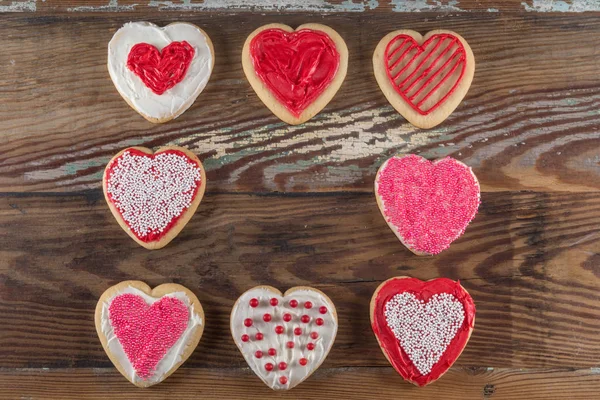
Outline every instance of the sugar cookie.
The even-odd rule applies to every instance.
[[[435,279],[425,282],[414,278],[404,277],[396,277],[383,282],[376,290],[372,297],[370,311],[372,328],[385,356],[400,375],[406,380],[418,386],[424,386],[436,380],[450,368],[463,351],[473,330],[475,321],[475,305],[469,293],[457,282],[444,278]]]
[[[206,185],[205,171],[199,159],[189,150],[174,146],[160,148],[155,154],[149,149],[141,147],[132,147],[121,151],[108,163],[103,176],[103,187],[105,198],[113,215],[124,230],[139,244],[148,249],[160,249],[176,237],[194,214],[203,196]]]
[[[268,24],[257,29],[249,35],[243,48],[242,57],[243,69],[248,80],[260,99],[275,115],[288,124],[296,125],[305,122],[321,111],[336,94],[346,76],[348,60],[348,51],[345,42],[337,32],[327,26],[319,24],[304,24],[294,30],[289,26],[281,24]]]
[[[305,380],[321,365],[332,347],[338,329],[337,314],[333,302],[321,291],[308,287],[293,287],[284,294],[271,286],[257,286],[243,293],[236,302],[231,313],[230,326],[233,339],[250,367],[263,381],[266,385],[275,390],[284,390],[291,389]]]
[[[163,284],[152,289],[141,281],[124,281],[106,290],[100,298],[95,311],[95,323],[97,332],[103,347],[110,359],[121,374],[136,386],[147,387],[161,382],[174,372],[194,351],[203,333],[205,322],[203,308],[194,294],[185,287],[175,284]]]
[[[378,206],[390,228],[407,248],[417,255],[430,255],[437,254],[449,247],[451,243],[462,235],[470,222],[476,215],[480,202],[480,188],[476,177],[468,166],[450,157],[431,162],[417,155],[395,156],[384,162],[378,171],[375,180],[375,194]]]
[[[412,30],[399,30],[386,35],[379,43],[373,55],[373,66],[376,79],[385,96],[394,108],[413,125],[425,129],[434,127],[444,121],[456,108],[465,96],[472,82],[475,69],[475,61],[473,53],[466,40],[454,32],[443,30],[430,31],[424,37]]]

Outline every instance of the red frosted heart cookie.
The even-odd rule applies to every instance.
[[[336,310],[332,302],[324,293],[309,287],[295,287],[283,294],[278,290],[269,286],[257,286],[242,294],[233,307],[230,323],[231,332],[235,342],[251,369],[262,379],[265,384],[275,390],[285,390],[290,389],[307,379],[323,362],[332,346],[336,336],[338,326]]]
[[[161,148],[155,154],[149,149],[141,147],[132,147],[119,152],[108,164],[104,172],[103,183],[104,194],[111,211],[121,226],[137,243],[149,249],[159,249],[169,243],[185,226],[196,210],[203,196],[206,185],[205,171],[201,163],[193,153],[186,149],[174,146]]]
[[[371,320],[372,328],[385,356],[400,375],[405,379],[418,386],[424,386],[436,380],[448,370],[460,355],[468,342],[474,326],[475,318],[475,306],[470,295],[459,283],[445,278],[434,279],[426,282],[413,278],[405,277],[396,277],[386,281],[377,288],[371,300]]]
[[[424,37],[415,31],[407,30],[398,30],[387,35],[380,41],[373,55],[373,63],[375,76],[382,91],[392,106],[412,124],[421,128],[431,128],[444,121],[460,103],[466,94],[471,84],[475,68],[475,59],[467,42],[459,35],[450,31],[438,30],[427,33]]]
[[[431,162],[417,155],[391,157],[379,169],[375,179],[375,193],[378,205],[387,223],[404,245],[417,255],[430,255],[437,254],[449,247],[452,242],[462,235],[470,222],[476,215],[480,202],[480,186],[470,167],[450,157]]]
[[[288,26],[280,24],[268,24],[254,31],[247,39],[243,49],[242,59],[244,71],[255,92],[267,107],[282,120],[290,124],[299,124],[313,117],[331,100],[341,85],[346,75],[348,56],[347,48],[342,38],[331,28],[318,24],[305,24],[294,30]]]
[[[152,289],[141,281],[124,281],[106,290],[98,302],[95,318],[97,333],[106,352],[115,366],[126,378],[137,386],[147,387],[163,381],[180,366],[191,354],[200,340],[204,327],[204,315],[202,307],[195,295],[183,286],[172,284],[164,284]]]

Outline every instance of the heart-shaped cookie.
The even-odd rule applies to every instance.
[[[209,81],[214,65],[214,50],[211,40],[203,30],[192,24],[186,23],[173,23],[161,28],[149,22],[132,22],[126,24],[116,32],[108,46],[108,68],[112,81],[119,92],[129,105],[148,120],[155,123],[162,123],[178,117],[191,106]]]
[[[451,31],[439,30],[430,31],[424,37],[412,30],[399,30],[386,35],[379,43],[373,55],[373,64],[375,77],[383,93],[394,108],[413,125],[422,128],[431,128],[443,122],[456,108],[465,96],[471,84],[475,68],[475,61],[473,53],[467,42],[459,35]]]
[[[149,149],[141,147],[132,147],[121,151],[107,164],[103,178],[103,187],[105,198],[113,215],[124,230],[138,243],[148,249],[158,249],[163,247],[176,237],[194,214],[203,196],[206,185],[205,171],[199,159],[190,151],[180,147],[170,146],[159,149],[155,154]]]
[[[310,119],[324,108],[338,91],[346,75],[348,59],[348,51],[345,42],[337,32],[327,26],[319,24],[307,24],[299,26],[295,31],[289,26],[281,24],[268,24],[257,29],[249,35],[243,48],[242,59],[243,69],[248,80],[260,99],[275,115],[285,122],[293,125],[300,124]]]
[[[417,255],[430,255],[437,254],[449,247],[452,242],[462,235],[470,222],[476,215],[480,202],[480,188],[476,177],[468,166],[450,157],[431,162],[417,155],[395,156],[384,162],[378,171],[375,180],[375,195],[380,210],[389,226],[404,245]]]
[[[97,332],[103,347],[110,359],[121,374],[136,386],[147,387],[161,382],[171,374],[189,357],[196,347],[202,335],[204,327],[204,314],[201,304],[193,293],[183,286],[175,284],[164,284],[152,289],[141,281],[124,281],[106,290],[100,298],[95,311],[95,323]]]
[[[269,286],[257,286],[243,293],[233,306],[230,322],[231,332],[235,342],[252,370],[261,378],[266,385],[275,390],[286,390],[294,387],[309,377],[322,363],[331,349],[336,336],[338,326],[336,310],[332,301],[321,291],[308,287],[295,287],[288,290],[284,295],[278,290]]]
[[[459,283],[445,278],[434,279],[426,282],[413,278],[405,277],[396,277],[383,282],[376,290],[371,300],[370,311],[372,328],[385,356],[396,370],[405,379],[418,386],[424,386],[436,380],[448,370],[460,355],[468,342],[475,323],[475,305],[470,295]]]

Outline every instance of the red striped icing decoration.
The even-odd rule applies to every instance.
[[[466,65],[466,51],[460,40],[454,35],[446,33],[433,35],[420,46],[414,38],[406,34],[401,34],[392,39],[385,48],[386,73],[397,93],[417,112],[422,115],[427,115],[433,112],[447,100],[457,88],[465,73]]]
[[[143,379],[151,377],[157,365],[171,347],[176,343],[187,327],[189,314],[188,309],[182,301],[173,297],[164,297],[149,306],[142,297],[132,294],[123,294],[114,298],[109,307],[110,322],[117,338],[138,376]]]

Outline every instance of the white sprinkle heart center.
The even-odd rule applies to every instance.
[[[408,292],[404,292],[393,297],[386,303],[384,312],[387,324],[394,334],[401,346],[420,373],[426,375],[430,373],[434,365],[438,362],[461,327],[465,318],[464,307],[454,296],[448,293],[435,294],[427,302],[417,299],[415,295]]]

